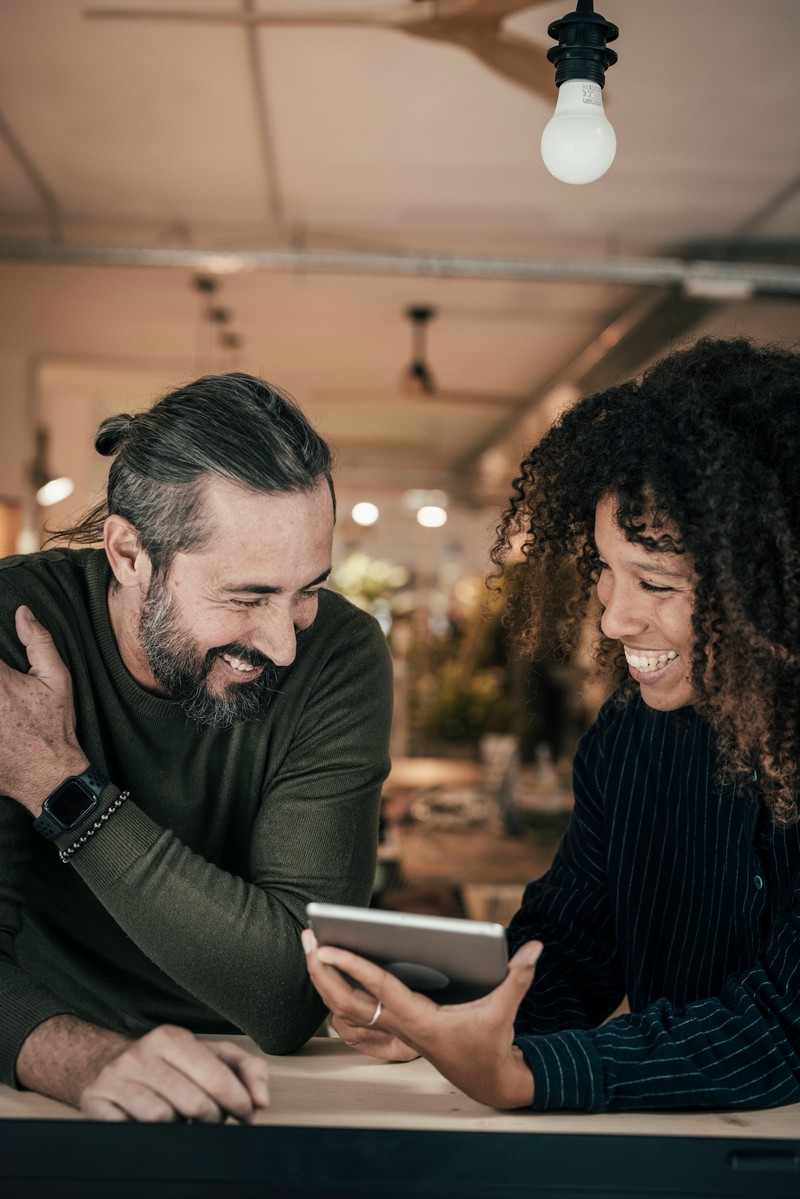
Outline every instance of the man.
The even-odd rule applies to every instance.
[[[100,453],[113,454],[106,502],[68,533],[80,543],[103,539],[104,549],[52,550],[0,563],[0,715],[0,805],[0,1056],[3,1080],[74,1103],[95,1119],[245,1119],[267,1100],[264,1062],[229,1042],[203,1042],[194,1033],[245,1032],[267,1052],[293,1052],[315,1031],[325,1012],[306,976],[299,939],[307,900],[366,903],[373,879],[379,794],[388,766],[391,676],[386,644],[374,620],[322,587],[330,571],[334,509],[330,451],[293,403],[259,379],[237,374],[201,379],[168,395],[147,412],[104,421],[95,443]]]

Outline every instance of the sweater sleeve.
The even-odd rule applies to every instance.
[[[23,1041],[40,1023],[56,1015],[75,1014],[70,1005],[19,967],[16,957],[15,943],[24,922],[24,906],[21,881],[32,868],[31,819],[26,810],[8,796],[0,796],[0,1083],[16,1086],[15,1069],[16,1056]],[[28,666],[24,650],[16,638],[3,633],[4,626],[0,625],[0,658],[19,671],[27,671]]]
[[[570,1028],[594,1028],[611,1014],[625,995],[622,970],[618,957],[607,880],[602,791],[598,774],[603,768],[595,726],[583,737],[573,766],[575,805],[570,823],[549,872],[526,888],[521,907],[510,923],[508,937],[511,953],[533,938],[543,941],[544,949],[538,964],[535,981],[520,1007],[515,1028],[518,1038]]]
[[[0,1082],[12,1086],[16,1085],[14,1069],[18,1051],[26,1037],[42,1022],[56,1015],[76,1014],[69,1004],[19,967],[14,946],[25,916],[20,881],[32,868],[30,816],[20,805],[3,795],[0,799]]]
[[[385,640],[375,622],[363,622],[329,654],[276,775],[270,781],[252,831],[247,882],[189,850],[172,832],[160,827],[132,801],[125,804],[97,837],[85,844],[72,860],[73,867],[125,933],[144,954],[180,986],[252,1038],[268,1053],[295,1051],[315,1030],[326,1012],[307,975],[299,934],[305,923],[305,904],[312,899],[365,905],[373,885],[381,784],[388,771],[388,740],[391,715],[391,665]]]
[[[534,1110],[578,1109],[593,1112],[654,1109],[765,1108],[800,1101],[800,872],[794,877],[792,906],[775,920],[757,961],[748,970],[727,979],[721,995],[693,1002],[681,1010],[662,998],[639,1012],[617,1017],[599,1029],[567,1031],[545,1037],[525,1036],[518,1040],[535,1077]]]

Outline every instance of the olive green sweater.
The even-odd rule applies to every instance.
[[[21,1043],[42,1020],[70,1012],[103,1026],[136,1035],[161,1022],[177,1023],[199,1032],[243,1031],[269,1053],[293,1052],[314,1032],[325,1012],[307,977],[299,939],[308,900],[366,904],[373,882],[380,786],[388,771],[388,738],[391,716],[391,666],[384,637],[374,620],[331,591],[321,593],[317,620],[301,641],[295,664],[279,673],[277,691],[260,717],[230,730],[198,729],[174,703],[145,691],[130,676],[119,655],[107,608],[109,570],[102,550],[52,551],[0,562],[0,657],[19,669],[28,669],[23,648],[15,635],[13,613],[24,602],[52,634],[73,678],[79,742],[91,761],[113,781],[100,799],[104,808],[125,787],[132,796],[64,866],[56,850],[72,842],[83,826],[49,844],[33,830],[30,814],[8,797],[0,797],[0,1081],[14,1086],[14,1066]]]

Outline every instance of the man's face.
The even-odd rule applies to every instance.
[[[294,660],[298,635],[310,626],[317,614],[318,594],[330,571],[333,527],[332,499],[326,481],[311,491],[279,495],[257,494],[218,479],[209,482],[205,500],[213,536],[201,551],[175,554],[166,578],[151,576],[139,617],[137,646],[145,684],[181,703],[189,716],[200,723],[226,727],[257,716],[275,678],[275,667],[288,665]]]
[[[616,520],[617,500],[607,497],[600,501],[596,508],[595,541],[601,564],[597,588],[598,597],[604,609],[600,622],[604,635],[622,643],[631,677],[639,684],[642,697],[649,707],[662,711],[670,711],[692,704],[695,698],[690,676],[694,636],[691,623],[695,597],[695,573],[689,555],[670,552],[651,552],[637,542],[629,542]],[[644,535],[658,536],[671,530],[645,528]]]

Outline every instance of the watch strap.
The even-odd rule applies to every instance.
[[[68,782],[75,782],[81,785],[94,796],[94,803],[87,810],[84,817],[89,815],[97,805],[100,795],[110,780],[97,768],[90,764],[81,774],[74,776],[69,776],[45,799],[41,813],[34,821],[33,828],[47,840],[54,840],[74,825],[66,826],[53,815],[48,809],[49,800]]]
[[[98,801],[102,792],[109,782],[108,778],[96,767],[90,764],[80,775],[76,776],[80,781],[86,784]]]

